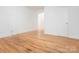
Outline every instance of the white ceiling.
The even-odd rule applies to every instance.
[[[45,8],[42,6],[29,6],[29,8],[31,8],[35,10],[39,10]]]
[[[39,12],[44,10],[44,7],[42,6],[30,6],[28,7],[34,10]]]

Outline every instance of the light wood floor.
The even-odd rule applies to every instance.
[[[9,53],[7,52],[12,53],[25,53],[23,52],[32,53],[47,53],[45,52],[50,53],[54,52],[58,53],[61,52],[59,53],[67,52],[65,53],[70,52],[77,52],[78,54],[79,50],[79,40],[72,39],[63,37],[54,36],[50,35],[38,34],[38,32],[27,32],[29,33],[18,34],[11,37],[1,38],[0,41],[0,52],[3,53]]]

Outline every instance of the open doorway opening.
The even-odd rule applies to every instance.
[[[44,12],[42,12],[38,14],[38,31],[40,34],[44,32]]]

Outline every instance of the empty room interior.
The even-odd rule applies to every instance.
[[[0,6],[0,53],[79,53],[79,6]]]

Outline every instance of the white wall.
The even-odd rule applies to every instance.
[[[35,11],[32,10],[26,7],[16,7],[16,17],[15,15],[16,19],[12,20],[10,21],[12,21],[12,25],[14,33],[19,33],[31,31],[36,30],[36,15]]]
[[[79,7],[45,7],[45,33],[48,34],[57,35],[61,36],[65,36],[73,38],[75,38],[79,39]]]
[[[12,20],[13,18],[11,16],[15,15],[15,11],[14,6],[13,8],[9,7],[11,8],[7,7],[0,7],[0,37],[7,36],[11,34],[11,32],[9,31],[11,31],[9,23],[11,22],[9,21],[11,17]],[[14,9],[14,11],[12,10]]]
[[[22,7],[24,6],[20,7],[0,7],[0,37],[11,35],[25,32],[33,31],[37,29],[36,25],[37,21],[36,19],[36,15],[35,11],[34,11],[27,7]]]
[[[67,34],[67,26],[66,22],[69,21],[67,19],[67,15],[66,8],[58,7],[45,7],[44,12],[45,10],[45,33],[56,35],[66,36]]]
[[[79,40],[79,7],[69,7],[68,9],[69,21],[69,37],[76,38],[78,38]]]

